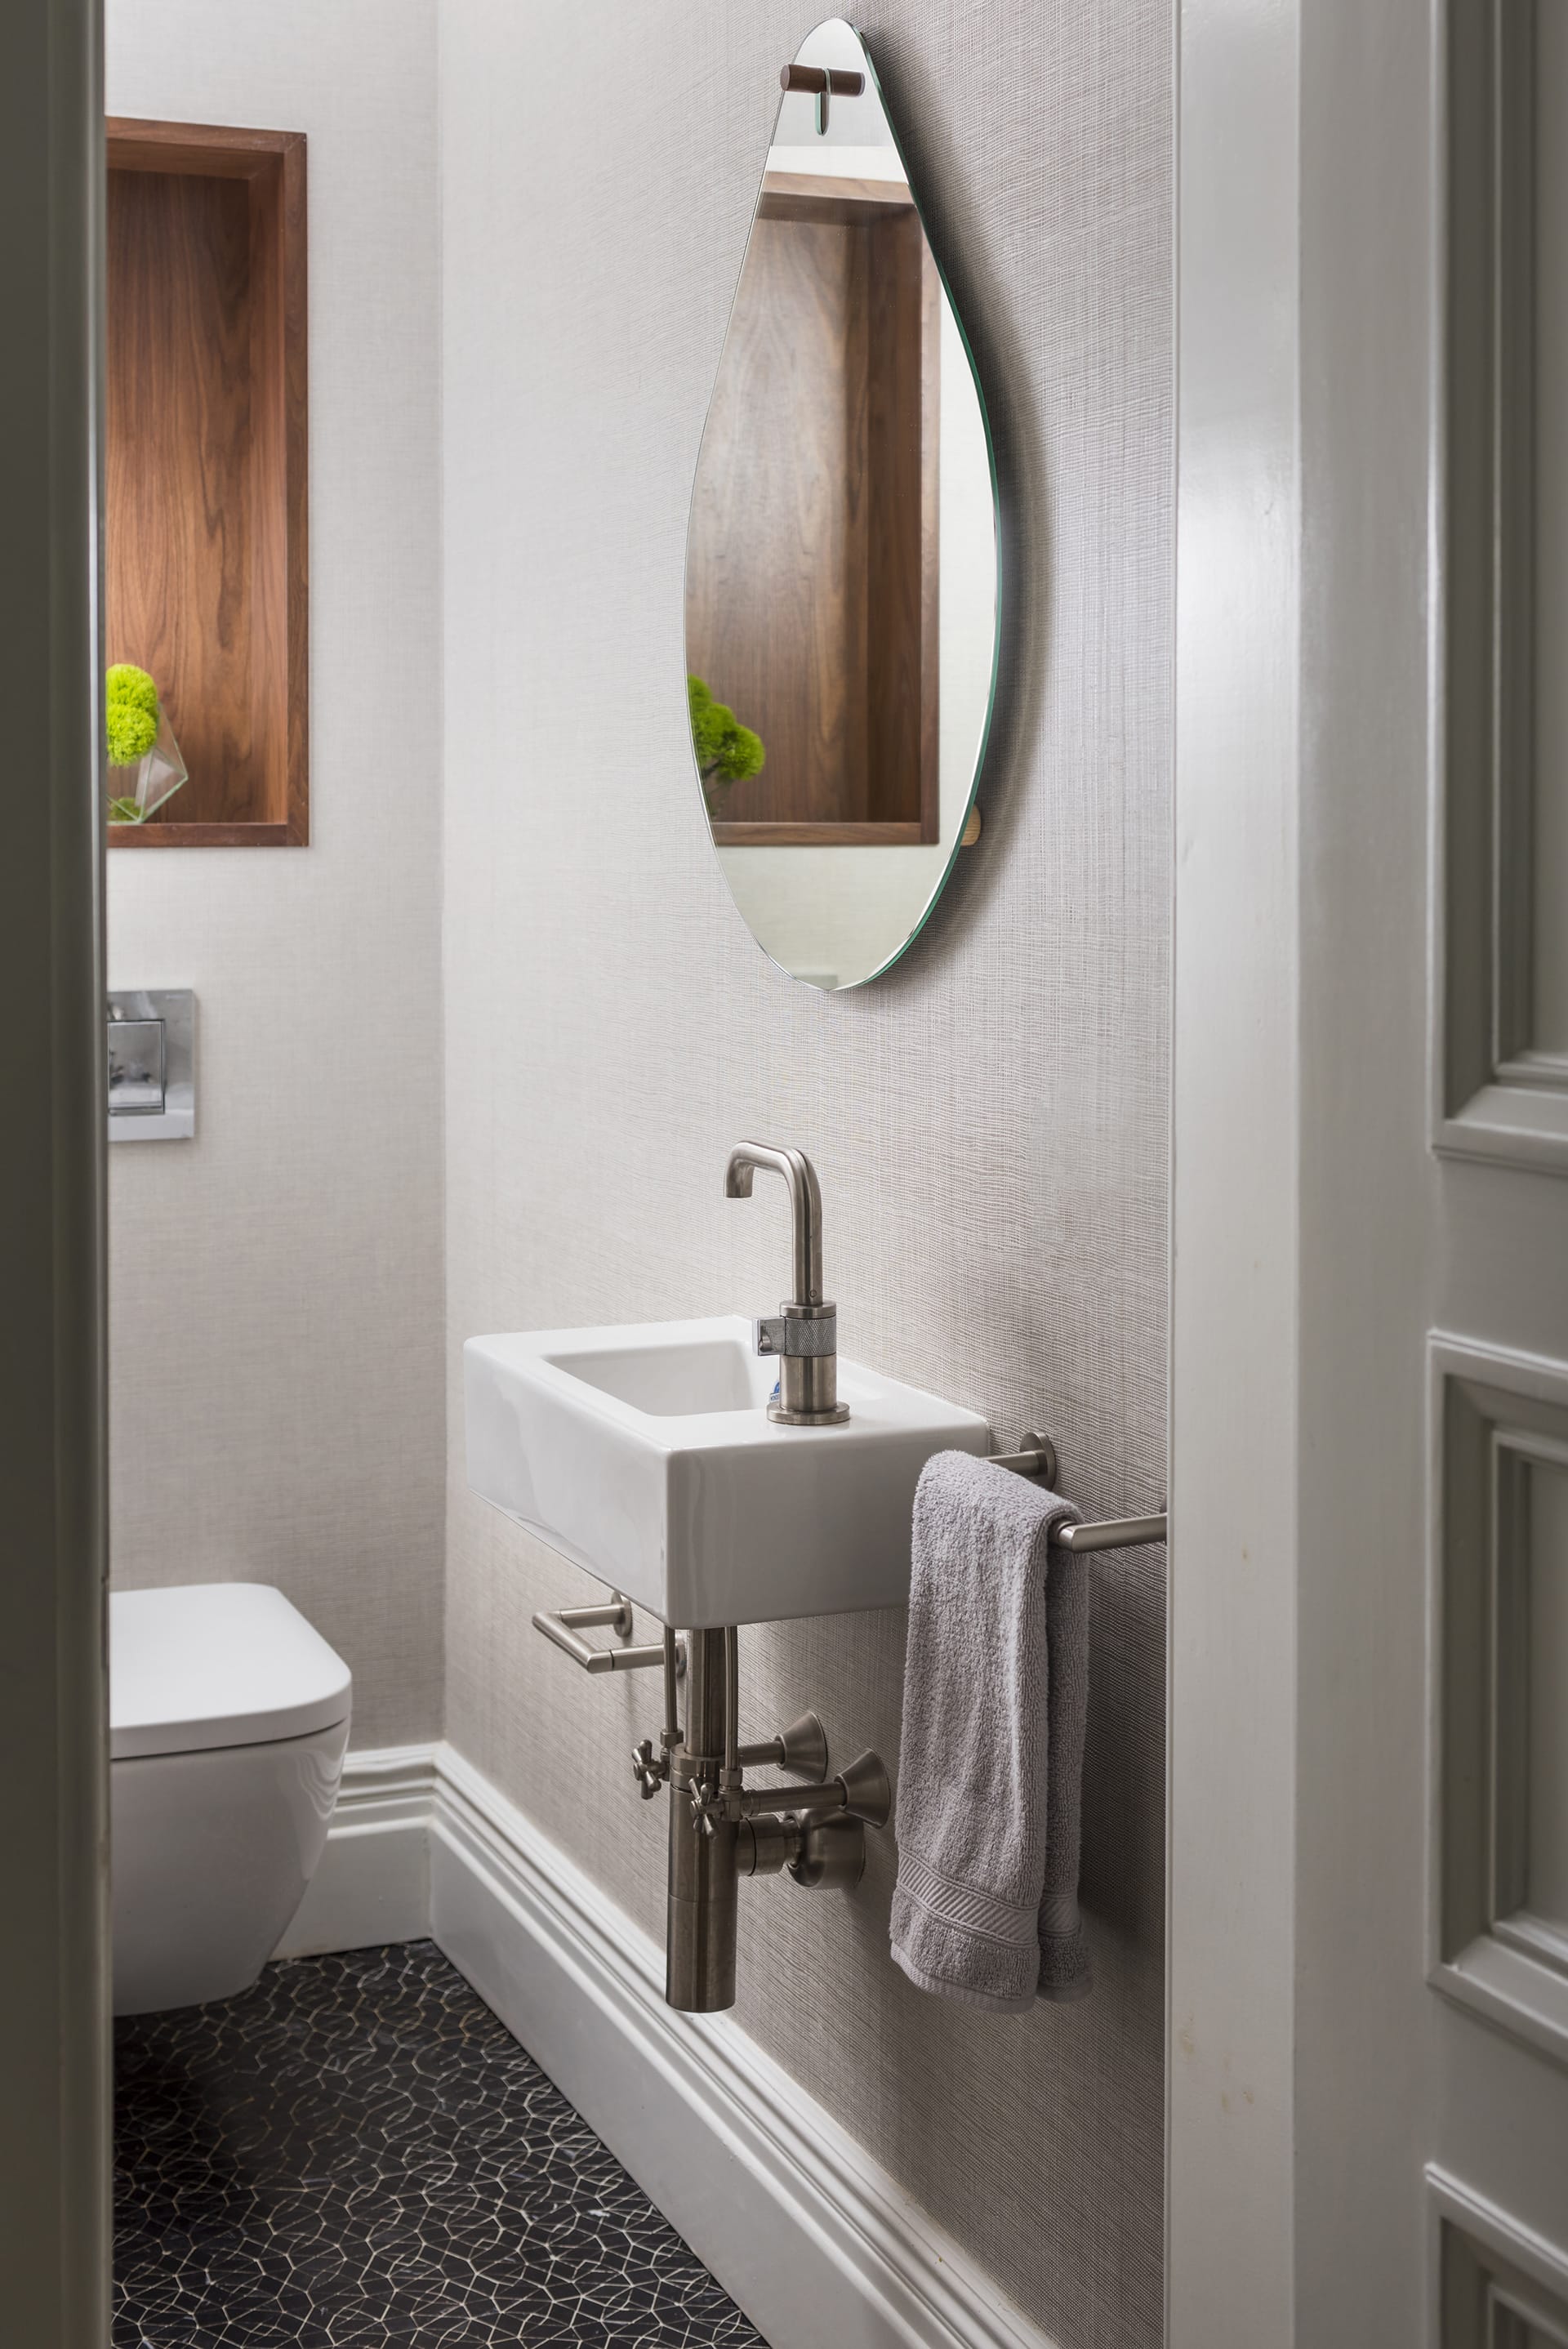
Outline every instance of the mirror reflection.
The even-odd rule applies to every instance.
[[[827,989],[856,985],[887,968],[916,935],[944,881],[969,812],[989,719],[996,648],[996,519],[990,441],[968,350],[935,264],[863,46],[849,26],[833,19],[810,34],[789,67],[699,453],[687,545],[686,633],[694,754],[716,848],[736,902],[764,950],[796,977]]]

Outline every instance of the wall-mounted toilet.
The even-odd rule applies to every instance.
[[[324,1849],[349,1734],[352,1680],[344,1661],[276,1588],[235,1582],[111,1593],[110,1599],[111,1846],[114,2007],[117,2013],[142,2013],[227,1998],[253,1983],[294,1916]]]

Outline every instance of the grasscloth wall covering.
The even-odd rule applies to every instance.
[[[1000,729],[983,792],[987,831],[917,950],[890,980],[836,999],[790,983],[758,954],[732,906],[707,841],[683,728],[682,564],[687,491],[783,62],[814,18],[800,5],[441,0],[446,627],[446,969],[449,1369],[474,1331],[774,1307],[789,1260],[782,1196],[722,1199],[725,1152],[745,1133],[803,1145],[823,1178],[829,1275],[847,1352],[979,1408],[1005,1437],[1038,1420],[1057,1434],[1069,1490],[1091,1510],[1158,1507],[1163,1497],[1171,515],[1171,32],[1164,0],[869,0],[860,11],[994,400],[1009,500],[1009,617]],[[858,1893],[811,1899],[776,1880],[744,1891],[739,2016],[1068,2349],[1156,2343],[1161,2328],[1163,1559],[1145,1552],[1097,1564],[1084,1876],[1098,1985],[1088,2004],[996,2021],[923,1998],[886,1960],[892,1841],[880,1838]],[[664,1807],[634,1800],[628,1748],[655,1724],[652,1687],[587,1681],[529,1630],[533,1608],[584,1596],[582,1577],[466,1494],[453,1410],[447,1619],[449,1736],[658,1933],[663,1924]],[[815,1701],[837,1751],[898,1748],[903,1614],[810,1621],[744,1640],[748,1734]]]
[[[311,398],[312,844],[303,851],[186,850],[110,854],[108,972],[118,986],[194,986],[199,999],[198,1138],[191,1143],[119,1146],[110,1153],[113,1569],[120,1585],[251,1578],[279,1584],[342,1652],[355,1672],[356,1743],[372,1745],[433,1735],[439,1728],[444,1459],[440,1259],[438,233],[433,0],[271,0],[261,9],[190,0],[108,0],[108,100],[118,113],[304,130],[308,143]]]

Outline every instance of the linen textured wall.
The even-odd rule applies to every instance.
[[[116,851],[108,856],[108,976],[118,986],[194,986],[199,999],[197,1140],[110,1150],[112,1573],[120,1586],[251,1578],[278,1584],[346,1659],[355,1675],[355,1744],[374,1747],[439,1732],[444,1419],[440,1190],[438,230],[433,0],[269,0],[266,8],[212,7],[207,0],[114,0],[107,14],[108,107],[120,114],[304,130],[308,140],[311,532],[311,846],[303,850]]]
[[[869,0],[860,13],[993,404],[1006,505],[1007,636],[998,728],[982,792],[987,826],[915,951],[888,980],[832,999],[789,982],[752,945],[712,858],[685,738],[682,560],[692,469],[784,62],[814,18],[799,5],[440,0],[446,664],[445,913],[449,1370],[473,1332],[775,1307],[789,1262],[782,1196],[721,1197],[726,1151],[742,1134],[801,1145],[822,1176],[828,1268],[845,1352],[982,1410],[1004,1440],[1041,1423],[1060,1443],[1067,1487],[1091,1513],[1158,1508],[1164,1495],[1171,583],[1171,24],[1156,0]],[[1156,1550],[1096,1564],[1084,1882],[1098,1984],[1088,2004],[994,2020],[915,1992],[885,1956],[893,1840],[879,1837],[855,1895],[807,1897],[779,1879],[744,1889],[738,2016],[1068,2349],[1154,2344],[1161,2333],[1163,1560]],[[584,1597],[583,1578],[466,1493],[455,1386],[448,1529],[449,1737],[656,1933],[663,1933],[664,1806],[635,1801],[628,1749],[655,1724],[651,1685],[586,1680],[530,1631],[533,1609]],[[893,1611],[777,1627],[742,1641],[747,1735],[814,1702],[836,1751],[897,1751],[904,1618]]]

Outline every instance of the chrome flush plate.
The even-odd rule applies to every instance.
[[[191,989],[113,990],[108,1001],[108,1130],[110,1142],[190,1139],[194,1135],[194,994]]]

